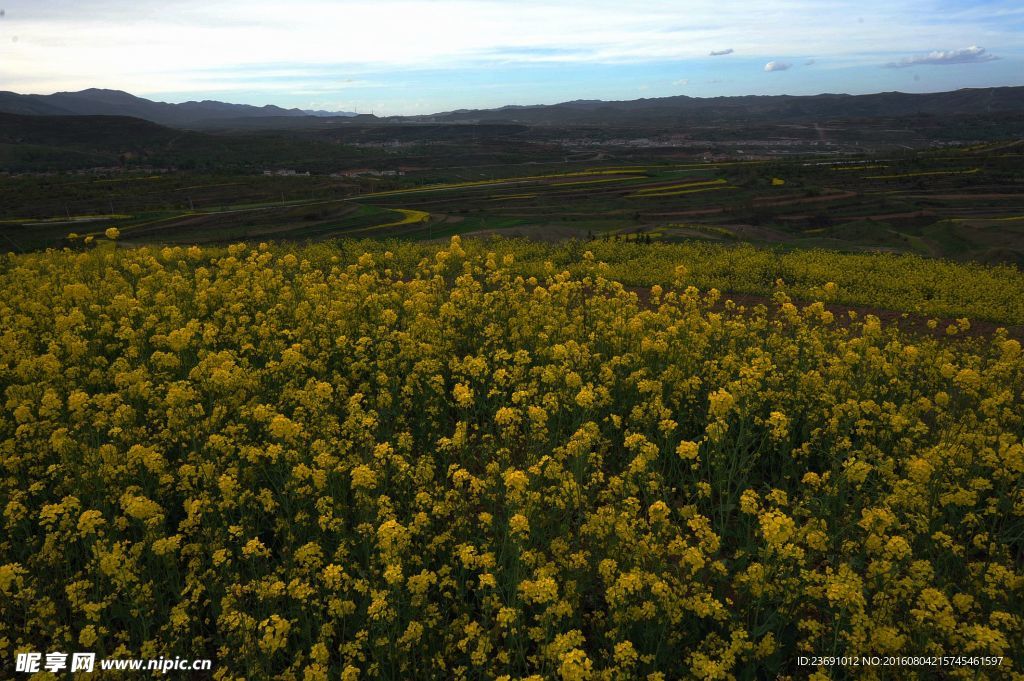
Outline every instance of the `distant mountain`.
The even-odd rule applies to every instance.
[[[353,117],[358,115],[356,112],[332,112],[320,110],[302,110],[306,115],[320,117]]]
[[[178,104],[151,101],[119,90],[93,89],[76,92],[61,92],[50,95],[24,95],[11,92],[0,92],[0,112],[27,115],[41,115],[64,116],[70,115],[93,116],[97,115],[133,117],[173,127],[189,127],[205,125],[215,121],[235,119],[322,116],[346,116],[355,114],[320,112],[308,112],[298,109],[285,109],[274,105],[256,106],[226,103],[212,100],[190,101]]]
[[[510,106],[485,110],[459,110],[426,116],[400,117],[400,121],[418,121],[482,123],[487,122],[511,122],[536,125],[606,124],[611,125],[655,125],[792,122],[834,119],[906,117],[915,115],[940,116],[1024,112],[1024,87],[998,87],[923,94],[891,92],[864,95],[824,94],[809,96],[743,96],[700,98],[680,96],[621,101],[579,100],[550,105]]]
[[[549,105],[513,105],[483,110],[463,109],[423,116],[394,116],[384,120],[416,122],[510,122],[539,125],[605,124],[618,125],[660,125],[738,122],[779,122],[839,118],[870,118],[921,115],[933,116],[1014,112],[1024,112],[1024,87],[998,87],[923,94],[891,92],[864,95],[824,94],[809,96],[744,96],[699,98],[679,96],[620,101],[578,100]],[[148,100],[117,90],[89,89],[78,92],[62,92],[49,95],[25,95],[0,91],[0,112],[28,115],[101,115],[130,116],[174,127],[214,128],[219,127],[258,128],[262,118],[268,128],[304,128],[303,117],[310,127],[320,127],[328,121],[316,122],[312,119],[357,119],[356,113],[290,109],[269,105],[260,107],[207,100],[172,104]]]
[[[824,94],[809,96],[743,96],[700,98],[681,96],[620,101],[579,100],[550,105],[513,105],[479,111],[465,109],[422,116],[396,116],[381,118],[347,112],[289,109],[268,105],[260,107],[206,100],[175,104],[156,102],[116,90],[92,89],[48,95],[26,95],[0,91],[0,113],[55,116],[84,115],[129,116],[173,127],[190,129],[279,130],[323,129],[331,126],[373,122],[396,123],[508,123],[539,125],[667,126],[807,122],[832,119],[887,118],[914,116],[954,116],[1024,112],[1024,87],[998,87],[923,94],[891,92],[864,95]]]

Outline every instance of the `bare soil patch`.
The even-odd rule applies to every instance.
[[[944,318],[884,309],[876,307],[829,303],[824,306],[834,315],[837,324],[849,326],[854,320],[849,313],[856,312],[856,319],[863,320],[867,314],[876,315],[885,326],[896,326],[902,331],[916,335],[948,340],[965,337],[992,337],[998,328],[1006,329],[1010,338],[1024,339],[1024,325],[1008,325],[982,320],[971,319],[969,329],[951,336],[945,331],[949,326],[957,324],[954,318]],[[770,311],[776,311],[777,305],[770,296],[755,294],[724,292],[716,305],[716,309],[724,309],[726,300],[731,300],[738,306],[750,309],[762,304]],[[642,303],[649,305],[651,295],[649,287],[628,287],[628,290],[635,292]],[[793,303],[799,307],[809,305],[812,301],[793,298]],[[936,319],[937,323],[934,329],[928,325],[931,319]]]

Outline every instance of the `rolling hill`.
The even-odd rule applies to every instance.
[[[442,122],[514,122],[538,125],[593,124],[679,124],[756,122],[762,123],[801,122],[809,120],[922,116],[948,116],[1024,112],[1024,87],[998,87],[923,94],[891,92],[864,95],[824,94],[809,96],[743,96],[700,98],[680,96],[622,101],[580,100],[550,105],[526,106],[510,106],[486,110],[460,110],[412,118]]]
[[[827,93],[809,96],[740,96],[701,98],[679,96],[620,101],[580,100],[548,105],[523,106],[515,105],[483,110],[459,110],[420,116],[393,116],[384,118],[350,113],[286,109],[272,105],[259,107],[206,100],[173,104],[156,102],[119,91],[95,89],[46,95],[26,95],[0,91],[0,112],[27,115],[70,116],[129,116],[177,128],[253,130],[257,129],[312,130],[353,123],[375,121],[414,123],[508,123],[567,126],[580,125],[652,126],[776,123],[793,123],[838,119],[870,119],[918,116],[941,117],[1024,113],[1024,87],[995,87],[920,94],[896,92],[856,95]]]
[[[152,101],[122,91],[91,88],[78,92],[61,92],[49,95],[21,94],[10,92],[0,92],[0,112],[28,115],[73,116],[128,116],[174,127],[204,127],[223,120],[298,117],[346,116],[355,114],[285,109],[274,105],[258,106],[226,103],[212,100],[190,101],[179,104]]]
[[[338,154],[337,146],[273,131],[257,131],[229,134],[181,130],[137,118],[122,116],[25,115],[0,113],[0,170],[11,172],[30,172],[124,166],[146,166],[167,168],[253,172],[266,168],[292,168],[320,170],[336,170]]]

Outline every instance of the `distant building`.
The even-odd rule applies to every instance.
[[[333,177],[358,177],[363,176],[386,177],[393,177],[406,175],[404,170],[379,170],[363,168],[336,172],[331,175]]]
[[[310,171],[300,172],[302,173],[289,169],[280,169],[278,170],[264,170],[263,172],[264,176],[310,176]]]

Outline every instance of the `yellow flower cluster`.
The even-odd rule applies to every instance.
[[[965,317],[1015,325],[1024,325],[1024,274],[1016,266],[953,262],[902,254],[856,254],[806,248],[785,252],[746,245],[699,242],[640,244],[600,240],[583,245],[576,242],[540,243],[517,240],[497,240],[490,242],[469,242],[462,247],[468,255],[484,259],[490,252],[497,263],[512,255],[515,273],[543,278],[562,269],[582,278],[593,271],[593,262],[601,263],[600,274],[630,287],[652,287],[652,301],[657,302],[659,288],[681,281],[699,288],[772,296],[781,284],[792,298],[873,307],[960,320],[950,326],[952,336],[970,329]],[[345,244],[346,260],[355,260],[354,252],[392,250],[395,257],[411,267],[423,258],[433,259],[433,245],[408,243],[382,245],[367,241]],[[820,305],[816,313],[824,319],[833,314]]]
[[[89,649],[103,656],[173,655],[215,658],[216,679],[560,679],[567,680],[803,678],[814,671],[796,665],[798,655],[1003,655],[1000,668],[943,670],[952,678],[1020,678],[1024,670],[1024,361],[1019,343],[1001,331],[989,337],[912,338],[875,318],[839,325],[818,303],[801,307],[779,290],[773,309],[721,306],[719,293],[689,286],[701,262],[652,263],[668,274],[646,298],[610,278],[605,244],[562,268],[548,246],[513,241],[495,249],[454,239],[449,247],[324,244],[310,247],[124,248],[14,256],[0,261],[0,660],[21,651]],[[858,278],[825,257],[804,272],[824,294],[836,294],[833,277]],[[737,280],[774,282],[744,249],[737,249]],[[852,260],[867,281],[890,268],[890,259]]]

